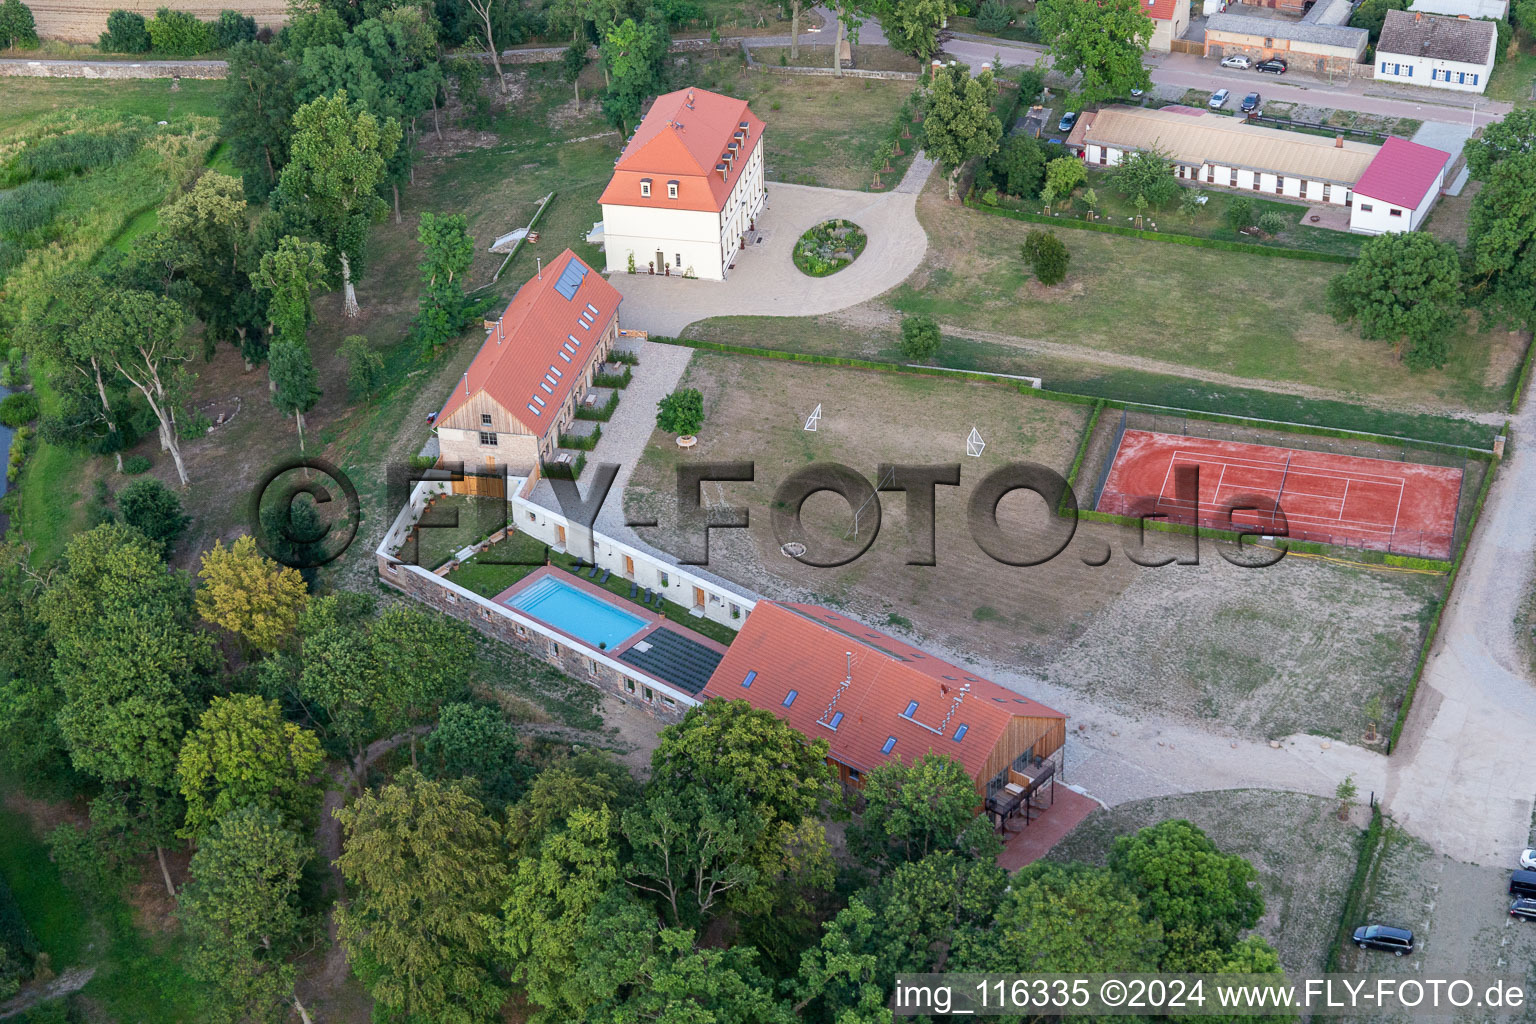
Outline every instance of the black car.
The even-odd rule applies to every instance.
[[[1517,918],[1522,918],[1528,920],[1536,920],[1536,898],[1522,897],[1512,901],[1509,908],[1509,916]]]
[[[1410,930],[1382,925],[1368,925],[1357,928],[1353,934],[1353,941],[1362,949],[1377,949],[1391,952],[1398,956],[1402,956],[1412,952],[1414,947],[1414,936]]]
[[[1288,70],[1288,66],[1287,62],[1281,59],[1276,58],[1261,62],[1256,66],[1256,70],[1263,73],[1270,73],[1278,75],[1282,75]]]
[[[1259,92],[1251,92],[1245,96],[1241,104],[1241,111],[1245,113],[1251,112],[1257,109],[1261,102],[1261,98]]]

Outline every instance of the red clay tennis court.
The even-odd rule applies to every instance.
[[[1290,538],[1449,560],[1463,475],[1462,469],[1127,429],[1117,450],[1096,508],[1101,512],[1124,515],[1159,514],[1173,521],[1218,528],[1227,526],[1226,510],[1234,504],[1275,502],[1280,512],[1250,509],[1233,512],[1230,522],[1274,533],[1282,520]],[[1198,489],[1189,477],[1198,472]]]

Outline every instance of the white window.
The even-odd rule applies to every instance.
[[[481,446],[497,446],[498,442],[498,436],[495,432],[479,431],[479,441]]]
[[[549,649],[549,654],[552,656],[559,656],[559,646],[555,641],[550,640],[548,645]]]
[[[664,587],[669,586],[669,577],[668,573],[663,571],[659,573],[660,586]]]
[[[446,595],[447,601],[450,603],[458,603],[458,596],[452,592],[448,592]]]
[[[651,179],[642,179],[640,183],[641,193],[641,197],[651,197]]]
[[[668,199],[677,199],[679,192],[679,181],[668,181]]]

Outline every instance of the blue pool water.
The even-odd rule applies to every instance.
[[[646,620],[628,613],[553,576],[546,576],[508,599],[507,604],[584,641],[592,647],[611,650],[646,626]]]

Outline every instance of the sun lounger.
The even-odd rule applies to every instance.
[[[611,570],[605,569],[599,582],[602,584],[606,584],[611,576]]]
[[[638,591],[638,586],[636,583],[632,582],[630,586],[628,595],[629,599],[633,600],[636,598]]]
[[[596,579],[599,569],[599,567],[594,564],[587,574],[587,579]]]

